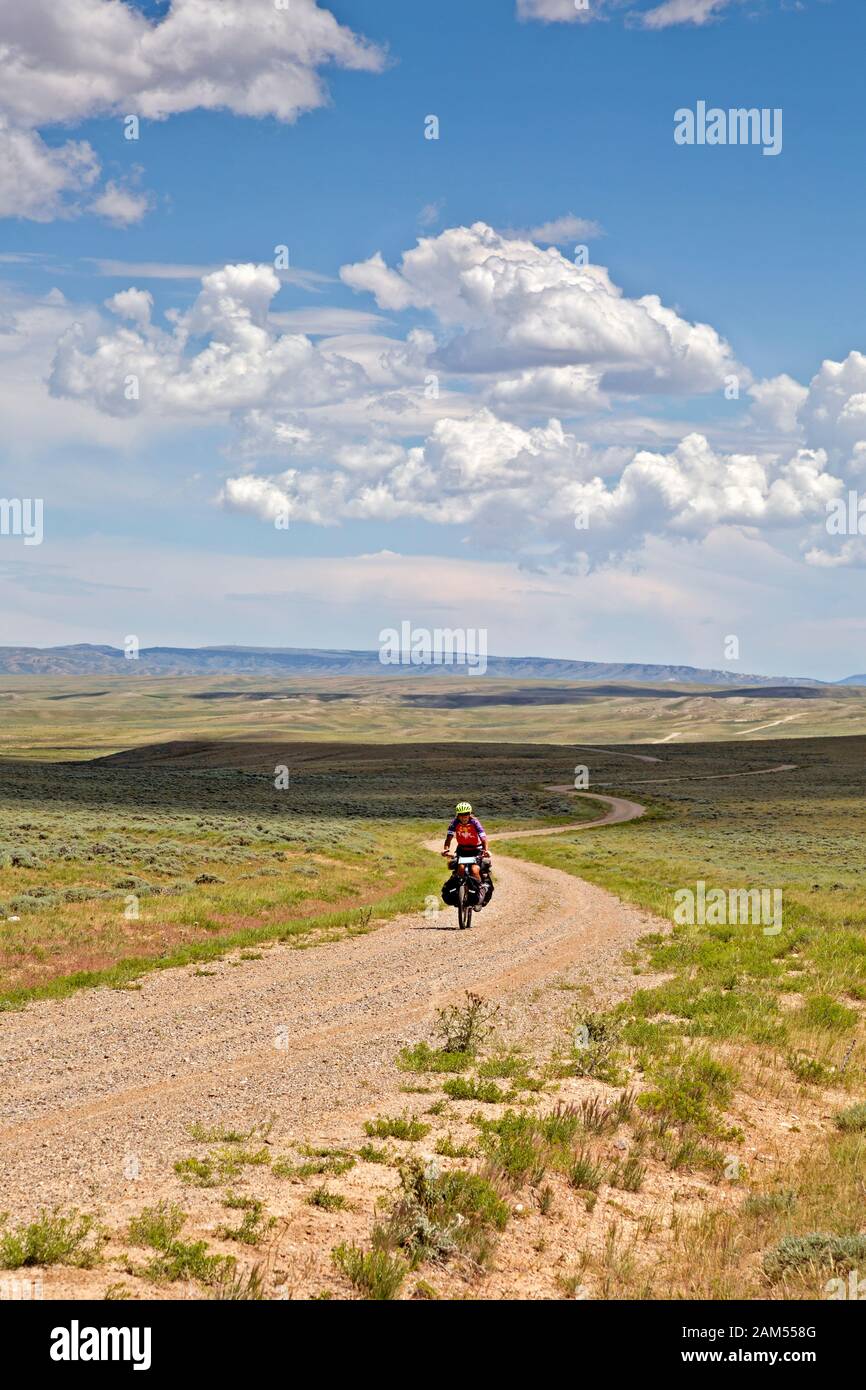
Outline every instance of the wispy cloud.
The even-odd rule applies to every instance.
[[[440,199],[426,203],[420,210],[417,219],[419,226],[425,229],[429,228],[435,225],[440,219],[445,203],[445,199]]]
[[[521,238],[543,244],[560,246],[570,242],[596,239],[605,235],[603,228],[594,220],[581,218],[570,213],[554,219],[528,227],[507,230],[504,234],[510,237]]]
[[[199,281],[208,275],[223,269],[224,263],[204,264],[148,261],[144,262],[96,258],[83,258],[95,267],[95,272],[101,276],[113,278],[126,278]],[[319,285],[334,283],[334,277],[298,266],[274,271],[282,281],[317,293]]]

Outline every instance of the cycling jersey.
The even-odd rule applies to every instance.
[[[486,838],[486,834],[479,820],[475,816],[471,816],[465,821],[461,821],[457,816],[453,819],[447,830],[447,836],[456,835],[458,845],[480,845]]]

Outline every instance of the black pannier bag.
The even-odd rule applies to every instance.
[[[451,876],[443,885],[441,892],[442,899],[449,906],[456,907],[459,881],[455,876]]]
[[[479,885],[478,881],[473,878],[467,879],[471,892],[471,904],[475,910],[479,910],[488,903],[492,897],[494,889],[493,881],[489,874],[484,874],[483,885]],[[459,880],[455,875],[448,879],[443,885],[441,892],[442,899],[449,906],[456,907],[459,884]],[[480,886],[484,887],[483,901],[478,902],[478,890]]]

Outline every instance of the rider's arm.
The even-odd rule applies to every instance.
[[[446,835],[443,850],[447,852],[454,832],[456,822],[453,819],[446,831]]]
[[[478,819],[473,817],[473,823],[478,835],[482,849],[485,853],[489,853],[487,836],[483,826]]]

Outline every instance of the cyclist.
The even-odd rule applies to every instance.
[[[464,847],[477,849],[479,859],[481,855],[489,858],[489,851],[486,833],[480,822],[472,813],[471,804],[467,801],[459,801],[456,806],[454,818],[447,829],[442,855],[450,858],[450,846],[452,838],[456,838],[458,849]],[[472,877],[480,880],[482,872],[477,858],[475,863],[471,866]]]

